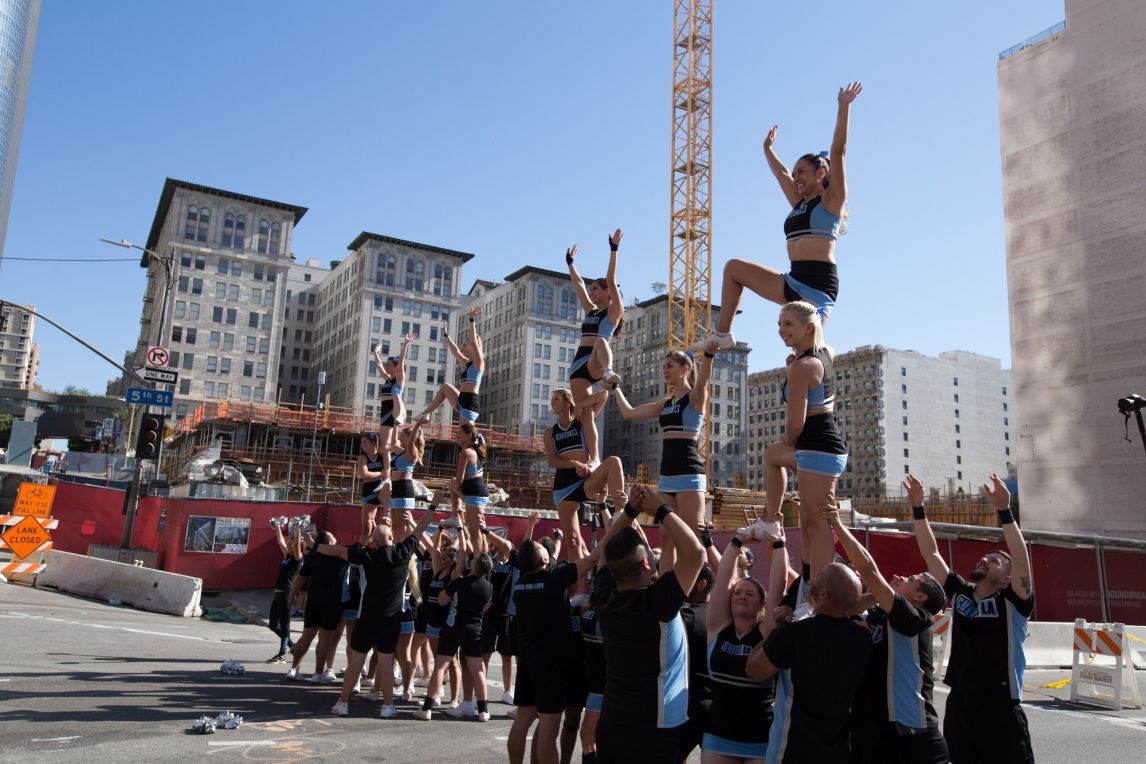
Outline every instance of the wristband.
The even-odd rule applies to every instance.
[[[703,545],[706,549],[714,546],[714,542],[712,536],[711,529],[707,528],[702,532],[702,541]]]
[[[921,505],[921,506],[912,506],[913,520],[923,520],[927,519],[925,507]]]
[[[609,235],[609,246],[611,252],[617,252],[619,247],[619,243],[614,241],[613,237]]]
[[[636,519],[639,515],[640,511],[633,507],[630,502],[626,504],[623,510],[626,516],[632,519]]]
[[[733,536],[730,543],[738,549],[743,548],[743,541],[738,537]]]
[[[658,524],[662,523],[666,516],[673,513],[672,508],[666,504],[662,504],[657,510],[655,514],[655,520]]]
[[[468,319],[469,323],[475,323],[476,320],[474,318],[470,318]]]
[[[555,541],[560,541],[563,537],[563,533],[559,530],[555,530],[553,536],[553,537]]]
[[[488,535],[492,532],[490,528],[484,526],[480,529],[482,534],[487,535]]]
[[[786,544],[784,539],[776,539],[772,544],[772,549],[776,550],[785,548]]]
[[[1004,525],[1016,523],[1010,508],[997,511],[997,516],[1000,527]]]
[[[574,258],[570,250],[567,250],[565,258],[567,265],[573,265],[574,261]]]
[[[704,357],[708,359],[713,359],[715,354],[705,351],[704,353]]]

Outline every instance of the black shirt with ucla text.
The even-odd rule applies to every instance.
[[[951,654],[944,682],[954,690],[987,700],[1021,701],[1022,682],[1026,663],[1023,646],[1027,633],[1029,619],[1034,607],[1034,599],[1022,599],[1010,585],[981,601],[975,597],[975,586],[951,570],[943,587],[951,602],[952,619],[951,636]]]
[[[913,731],[938,728],[938,718],[933,703],[933,682],[932,617],[923,609],[910,603],[897,593],[889,613],[877,605],[868,610],[864,617],[870,635],[873,648],[860,700],[855,708],[877,724],[885,725],[890,722]]]

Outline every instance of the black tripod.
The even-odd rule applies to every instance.
[[[1146,408],[1146,399],[1139,395],[1132,394],[1124,398],[1118,400],[1118,408],[1124,416],[1127,435],[1125,439],[1130,442],[1128,434],[1128,424],[1131,413],[1135,414],[1140,435],[1143,442],[1144,449],[1146,449],[1146,423],[1143,418],[1143,409]]]

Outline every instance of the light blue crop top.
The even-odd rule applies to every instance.
[[[468,362],[464,368],[463,381],[471,383],[476,386],[480,385],[483,375],[482,371],[475,368],[474,367],[472,362]]]
[[[417,464],[406,458],[404,453],[398,453],[393,456],[392,463],[393,480],[399,480],[404,479],[408,480],[413,478],[412,477]]]

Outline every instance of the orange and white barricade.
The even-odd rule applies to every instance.
[[[1124,624],[1089,623],[1084,619],[1076,619],[1073,631],[1073,659],[1071,683],[1071,701],[1098,705],[1118,711],[1123,708],[1140,709],[1142,704],[1134,672],[1131,649]]]
[[[951,612],[949,608],[934,615],[932,628],[933,640],[933,657],[932,676],[935,677],[940,675],[946,664],[950,642],[951,626]],[[937,646],[934,640],[938,641]]]
[[[17,497],[10,515],[0,515],[0,553],[8,559],[0,559],[0,575],[23,574],[35,574],[44,571],[43,554],[53,547],[49,531],[58,527],[58,520],[49,517],[55,493],[55,486],[24,482],[19,485]],[[35,561],[26,559],[33,555],[39,555]]]

